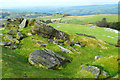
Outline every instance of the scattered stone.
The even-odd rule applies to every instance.
[[[98,67],[92,66],[83,67],[85,66],[83,65],[82,64],[82,69],[80,70],[86,70],[92,73],[96,73],[94,77],[97,79],[98,79],[99,75],[103,75],[107,78],[108,77],[108,73],[104,71],[101,71]]]
[[[74,44],[80,47],[85,47],[87,45],[82,43],[83,42],[76,41],[76,44]]]
[[[85,67],[83,65],[81,70],[86,70],[92,73],[96,73],[95,76],[96,80],[98,78],[100,73],[100,69],[94,66],[91,66]]]
[[[84,36],[96,39],[96,37],[94,36],[84,34],[78,33],[74,33],[81,36]]]
[[[54,40],[52,39],[48,39],[49,44],[50,43],[53,43]]]
[[[99,46],[102,46],[100,45],[102,44],[98,43]]]
[[[57,40],[54,41],[53,39],[53,44],[57,44],[58,45],[59,44]]]
[[[31,36],[32,34],[31,33],[27,33],[27,36]]]
[[[72,41],[71,40],[70,46],[74,46],[75,45],[74,40],[73,38]]]
[[[6,42],[0,42],[0,46],[10,46],[11,44],[11,42],[4,41]]]
[[[42,44],[44,43],[37,42],[38,45],[42,47],[46,47],[48,45],[46,44]]]
[[[24,19],[19,26],[20,29],[24,29],[22,28],[26,27],[27,19]]]
[[[3,36],[5,34],[0,34],[0,36]]]
[[[15,38],[14,38],[10,35],[6,35],[2,38],[5,39],[7,41],[12,41],[10,42],[15,43],[19,44],[19,41]]]
[[[16,49],[17,47],[17,45],[13,44],[9,46],[6,47],[12,49]]]
[[[70,46],[70,48],[71,48],[76,52],[80,54],[79,52],[75,50],[76,49]]]
[[[101,71],[101,75],[102,73],[106,78],[108,74],[108,73],[104,71]]]
[[[6,32],[7,34],[11,35],[15,35],[19,32],[18,31],[17,29],[12,29],[14,30],[10,30]]]
[[[76,46],[81,47],[81,45],[77,44],[75,44]]]
[[[19,40],[23,38],[23,37],[22,33],[18,32],[16,36],[17,39]]]
[[[103,56],[95,56],[95,60],[99,59],[99,58]]]
[[[29,55],[29,60],[30,64],[41,67],[49,69],[57,69],[65,63],[70,61],[68,60],[62,56],[48,49],[39,49],[34,51]]]
[[[70,50],[63,47],[59,45],[58,46],[61,50],[63,52],[68,53],[72,52]]]

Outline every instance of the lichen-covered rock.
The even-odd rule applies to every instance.
[[[10,19],[6,20],[6,22],[5,29],[10,30],[15,29],[19,29],[19,26],[21,22],[23,19],[24,18],[18,18],[14,19]]]
[[[42,47],[46,47],[48,45],[46,44],[42,44],[44,43],[37,42],[38,45]]]
[[[4,42],[0,42],[0,46],[10,46],[11,44],[11,42],[5,41]]]
[[[74,46],[75,45],[74,40],[73,38],[72,41],[71,40],[70,46]]]
[[[70,50],[63,47],[59,45],[58,46],[61,50],[62,52],[69,53],[73,51],[70,51]]]
[[[19,41],[15,38],[14,38],[10,35],[6,35],[2,38],[6,41],[10,41],[10,42],[19,44]]]
[[[100,69],[94,66],[91,66],[85,67],[83,65],[81,70],[86,70],[92,73],[95,73],[95,78],[97,79],[98,78],[100,73]]]
[[[13,29],[6,32],[6,33],[10,35],[15,35],[19,32],[18,31],[17,29]]]
[[[99,58],[103,56],[95,56],[95,60],[99,59]]]
[[[107,76],[108,78],[108,73],[104,71],[102,71],[97,67],[94,66],[90,66],[84,67],[84,65],[82,65],[82,69],[80,70],[87,70],[88,72],[95,73],[94,77],[97,79],[99,78],[99,76],[103,75],[105,79]]]
[[[10,49],[16,49],[17,47],[17,45],[16,44],[12,44],[9,46],[4,46]]]
[[[26,27],[27,23],[26,25],[27,21],[27,19],[24,19],[19,26],[20,29],[24,29],[22,28]]]
[[[53,27],[43,23],[40,23],[36,21],[34,26],[31,27],[31,30],[32,34],[37,34],[50,39],[54,39],[53,38],[65,40],[69,39],[68,35],[65,33],[61,31],[54,28]]]
[[[30,19],[28,24],[29,26],[33,26],[35,21],[37,20],[34,19]]]
[[[23,37],[22,33],[18,32],[16,36],[16,39],[20,40],[20,39],[24,38]]]
[[[70,61],[68,60],[62,56],[48,49],[39,49],[34,51],[29,55],[29,60],[30,64],[41,67],[48,69],[57,69],[65,63]]]
[[[81,47],[85,47],[87,45],[82,43],[83,42],[76,41],[76,44],[74,45],[77,45]]]

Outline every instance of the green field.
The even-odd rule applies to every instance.
[[[71,53],[63,53],[56,44],[48,43],[47,38],[44,38],[38,35],[34,35],[27,37],[23,38],[20,43],[20,44],[17,49],[13,50],[12,50],[2,47],[2,60],[0,60],[0,64],[2,61],[2,77],[5,78],[24,78],[25,75],[27,75],[27,78],[94,78],[94,75],[87,71],[81,70],[82,69],[82,65],[87,65],[85,66],[92,65],[99,67],[102,70],[106,71],[109,75],[108,79],[111,78],[118,78],[119,71],[118,70],[118,62],[120,61],[117,61],[118,57],[118,48],[112,45],[110,45],[104,42],[105,40],[109,43],[116,44],[118,39],[118,34],[114,32],[106,31],[105,28],[97,27],[89,27],[89,24],[87,23],[94,23],[101,20],[102,18],[106,17],[106,19],[110,22],[115,22],[119,21],[116,19],[118,19],[117,15],[98,15],[78,16],[69,16],[63,17],[60,15],[56,15],[52,16],[48,16],[43,18],[39,17],[38,16],[37,20],[42,19],[53,19],[62,18],[62,22],[69,22],[67,23],[50,23],[49,25],[53,26],[53,27],[62,31],[70,35],[70,42],[74,37],[74,39],[82,42],[87,45],[85,46],[87,47],[82,47],[74,46],[74,48],[80,53],[77,53],[73,50],[71,49],[67,43],[70,43],[66,41],[64,47],[71,50],[73,52]],[[35,50],[38,49],[43,49],[46,48],[52,50],[57,53],[69,59],[71,62],[66,64],[59,70],[45,69],[34,66],[31,66],[28,61],[29,54]],[[95,36],[97,39],[90,38],[82,36],[77,35],[74,33],[80,33]],[[48,45],[47,47],[40,47],[35,43],[38,41],[42,42]],[[25,31],[27,31],[31,28],[30,27],[26,27],[21,33],[25,34]],[[102,56],[102,57],[95,61],[94,58],[96,56]],[[0,30],[0,31],[5,32],[5,30],[1,29]],[[99,42],[102,45],[98,45]],[[104,76],[100,76],[101,79]],[[110,38],[110,37],[114,37],[115,38]],[[92,25],[96,26],[93,24],[92,24]],[[34,40],[31,39],[34,38]],[[84,25],[81,24],[86,24]]]

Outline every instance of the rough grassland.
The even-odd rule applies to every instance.
[[[111,32],[105,31],[104,28],[94,27],[90,27],[87,25],[74,24],[58,23],[52,23],[49,25],[51,25],[56,28],[69,34],[70,36],[70,40],[74,39],[84,43],[87,46],[81,48],[77,46],[74,46],[74,48],[80,53],[77,53],[70,48],[68,44],[70,42],[65,42],[65,46],[64,47],[69,49],[72,50],[73,53],[64,53],[60,50],[58,46],[54,44],[48,43],[47,39],[42,37],[38,35],[34,35],[27,37],[24,38],[21,42],[17,49],[13,50],[12,50],[2,47],[2,68],[3,73],[2,74],[3,78],[24,78],[24,77],[26,74],[28,78],[92,78],[95,76],[89,72],[83,71],[85,70],[81,71],[82,65],[93,65],[98,67],[103,70],[104,70],[110,74],[109,78],[117,78],[118,76],[118,60],[117,62],[118,56],[118,48],[114,46],[106,44],[104,41],[105,40],[108,42],[116,44],[118,36],[118,34]],[[43,49],[46,48],[50,49],[67,58],[72,62],[70,63],[68,63],[63,66],[60,70],[54,70],[50,69],[48,70],[41,68],[39,68],[35,66],[31,66],[28,62],[28,58],[30,53],[35,50],[38,49]],[[81,33],[95,36],[98,39],[94,39],[82,36],[75,35],[74,33]],[[39,41],[48,45],[47,47],[40,47],[35,43],[38,41]],[[26,33],[24,32],[30,29],[30,28],[28,27],[21,31],[24,35]],[[104,56],[95,61],[94,58],[96,56]],[[114,39],[108,37],[102,36],[104,35],[114,37]],[[112,15],[107,15],[111,18]],[[101,45],[101,46],[97,44],[100,43]],[[97,21],[96,19],[98,18],[94,19]],[[86,20],[85,24],[87,22]],[[1,31],[4,32],[4,30]],[[34,40],[32,39],[33,37],[34,39]],[[115,16],[114,14],[113,17]],[[88,18],[87,16],[86,19]]]

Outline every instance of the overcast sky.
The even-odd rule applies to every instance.
[[[93,5],[108,4],[117,4],[119,0],[0,0],[0,4],[2,8],[7,8],[22,7],[27,7],[42,6],[62,6],[60,7],[65,6],[74,6],[89,5]]]

